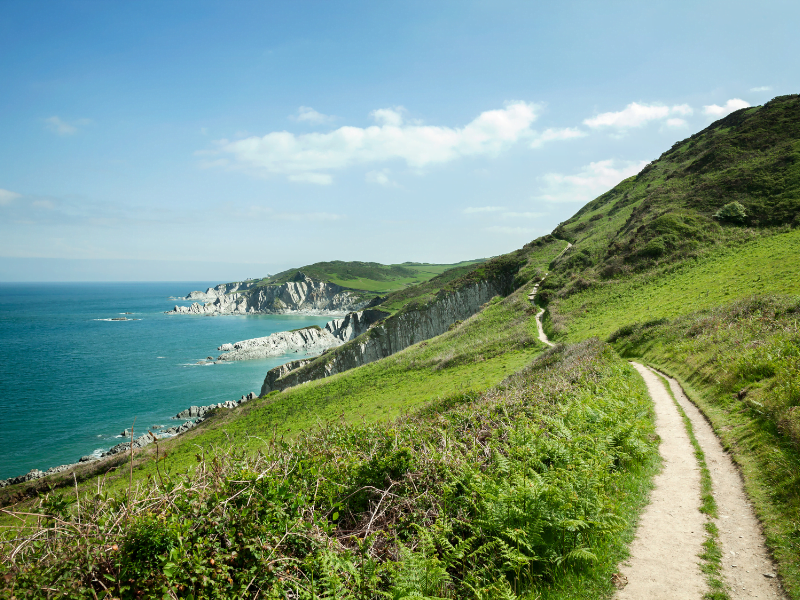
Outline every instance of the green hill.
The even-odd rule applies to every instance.
[[[311,278],[336,284],[344,287],[371,292],[387,293],[421,283],[454,268],[464,268],[481,263],[486,259],[477,259],[451,264],[438,264],[406,262],[401,264],[387,265],[373,262],[341,261],[320,262],[287,270],[260,281],[258,285],[270,285],[281,284],[292,280],[299,270]]]
[[[223,410],[183,436],[145,448],[130,466],[92,465],[27,486],[68,485],[69,489],[20,503],[17,517],[5,516],[0,554],[9,596],[46,588],[69,590],[73,597],[149,597],[257,597],[601,598],[613,594],[612,575],[625,554],[658,464],[652,410],[641,380],[626,361],[634,357],[678,377],[738,463],[788,595],[800,600],[800,385],[800,96],[784,96],[758,107],[737,111],[673,147],[639,173],[593,201],[549,235],[483,264],[433,272],[445,266],[320,262],[319,273],[342,285],[364,279],[393,289],[381,306],[395,318],[408,316],[468,284],[504,274],[509,288],[449,331],[369,364],[262,397],[234,410]],[[546,307],[545,329],[558,346],[549,350],[536,338],[535,307],[527,295],[547,270],[537,301]],[[412,287],[409,271],[425,268],[431,276]],[[25,491],[23,484],[3,491],[6,500]],[[562,254],[566,239],[575,245]]]

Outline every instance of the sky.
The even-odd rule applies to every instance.
[[[327,260],[449,263],[509,252],[550,231],[593,198],[635,173],[676,143],[732,111],[800,91],[799,2],[563,1],[310,2],[306,1],[3,1],[0,5],[0,281],[233,281]]]

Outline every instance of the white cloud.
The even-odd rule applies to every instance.
[[[44,119],[45,125],[50,131],[59,135],[70,135],[75,134],[80,126],[84,126],[91,123],[91,119],[80,119],[71,123],[66,122],[57,116],[51,116],[51,117]]]
[[[489,232],[507,235],[533,235],[541,230],[534,228],[502,226],[492,226],[484,229]]]
[[[688,125],[687,120],[680,118],[671,118],[666,120],[666,125],[669,127],[684,127]]]
[[[547,213],[537,212],[505,212],[501,214],[502,218],[525,219],[529,219],[540,218],[547,215]]]
[[[335,119],[335,117],[323,114],[310,107],[300,106],[297,111],[297,115],[290,116],[291,119],[300,122],[305,122],[313,124],[321,124]]]
[[[544,183],[542,193],[536,198],[550,202],[566,202],[585,203],[607,191],[624,179],[636,174],[646,165],[648,161],[634,162],[626,162],[617,166],[613,159],[593,162],[582,168],[578,174],[572,175],[567,175],[556,173],[549,173],[539,179]]]
[[[402,113],[405,112],[405,108],[401,106],[398,106],[393,108],[377,109],[371,112],[370,115],[377,124],[387,126],[400,127],[402,124],[404,119]]]
[[[288,180],[295,182],[313,183],[319,185],[328,185],[332,184],[333,180],[332,176],[328,174],[311,172],[306,172],[304,173],[292,174],[288,176]]]
[[[5,189],[0,189],[0,206],[6,206],[11,204],[15,200],[21,197],[21,194],[16,193]]]
[[[754,87],[749,90],[751,92],[764,92],[771,91],[773,87],[769,86],[761,86],[757,87]]]
[[[560,129],[550,128],[538,135],[530,145],[531,148],[537,148],[542,146],[545,142],[573,139],[587,136],[587,133],[576,128],[564,128]]]
[[[468,207],[462,210],[464,214],[469,214],[490,213],[497,212],[505,210],[505,207],[495,206],[486,206],[482,207]]]
[[[387,168],[382,170],[375,170],[367,172],[365,176],[365,181],[378,184],[387,187],[398,187],[397,183],[390,179],[389,174],[390,172]]]
[[[253,205],[242,206],[225,203],[224,208],[224,218],[232,217],[236,219],[242,219],[250,221],[256,220],[277,221],[275,220],[288,221],[335,221],[340,220],[342,216],[334,213],[320,212],[277,212],[271,206]]]
[[[521,139],[532,136],[531,125],[537,117],[538,106],[532,103],[512,102],[503,108],[484,112],[464,127],[457,128],[417,125],[404,125],[399,109],[380,109],[371,114],[381,124],[364,128],[344,126],[328,133],[312,133],[296,135],[287,131],[273,132],[261,137],[254,136],[239,140],[219,140],[217,154],[231,155],[237,166],[261,174],[283,174],[293,181],[307,181],[326,184],[331,182],[330,175],[322,176],[320,171],[341,169],[356,165],[402,159],[411,167],[420,168],[452,161],[463,157],[496,155]]]
[[[584,124],[592,128],[609,127],[624,129],[642,126],[650,121],[666,119],[672,115],[688,116],[694,112],[688,104],[675,105],[671,107],[659,104],[641,104],[634,102],[626,106],[622,111],[602,113],[594,117],[585,119]]]
[[[749,107],[750,103],[738,98],[735,98],[728,100],[724,106],[720,106],[715,104],[703,106],[703,110],[704,114],[715,117],[721,117],[737,110]]]

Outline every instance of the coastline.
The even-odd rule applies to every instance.
[[[101,453],[82,456],[77,462],[60,465],[52,467],[45,471],[34,468],[27,473],[18,476],[0,480],[0,489],[13,485],[41,479],[50,475],[58,474],[83,464],[97,462],[126,452],[132,449],[137,450],[145,447],[158,440],[176,437],[194,427],[205,420],[208,413],[219,408],[234,409],[251,400],[257,398],[256,393],[252,392],[235,401],[229,401],[203,406],[192,406],[171,417],[176,420],[186,419],[182,424],[163,429],[157,427],[158,433],[152,431],[153,427],[147,428],[147,432],[136,438],[132,438],[132,432],[127,429],[118,437],[130,437],[128,441],[122,442]]]

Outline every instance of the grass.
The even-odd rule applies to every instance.
[[[800,254],[800,228],[774,235],[754,238],[739,245],[724,247],[696,259],[686,261],[655,272],[609,281],[563,299],[555,299],[550,303],[544,322],[547,333],[555,340],[574,341],[593,336],[604,338],[623,325],[661,318],[670,318],[727,303],[754,294],[782,293],[791,294],[800,290],[800,270],[797,265]]]
[[[764,529],[767,545],[775,558],[784,587],[792,599],[800,598],[800,388],[800,299],[797,295],[749,298],[659,323],[627,327],[614,334],[614,345],[622,355],[642,359],[675,377],[712,423],[715,431],[742,470],[746,489]]]
[[[551,350],[499,386],[482,394],[459,394],[442,399],[411,415],[385,424],[329,425],[286,442],[275,438],[263,441],[259,453],[249,455],[226,449],[198,454],[195,467],[185,474],[159,472],[130,491],[113,492],[101,486],[72,503],[70,495],[48,495],[32,513],[27,525],[6,536],[1,548],[6,597],[54,588],[72,597],[160,598],[165,597],[320,597],[566,598],[607,596],[611,591],[610,575],[630,536],[630,522],[643,505],[656,459],[651,400],[637,374],[603,343],[592,342]]]
[[[463,269],[479,264],[486,259],[478,259],[451,264],[407,263],[388,265],[371,262],[349,261],[333,261],[316,263],[297,268],[293,268],[264,279],[259,282],[259,286],[281,284],[292,280],[299,271],[314,279],[329,282],[348,288],[377,293],[388,293],[422,283],[453,268]]]

